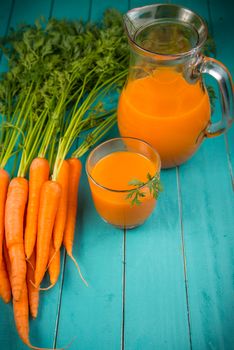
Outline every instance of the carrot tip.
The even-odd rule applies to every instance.
[[[29,280],[31,284],[32,284],[34,288],[39,289],[40,288],[38,284],[38,287],[31,279]]]
[[[88,284],[87,282],[83,276],[81,272],[80,268],[76,260],[72,254],[68,254],[74,263],[77,269],[81,279],[88,288]]]
[[[14,300],[18,302],[20,299],[21,295],[21,291],[12,291],[13,297]]]

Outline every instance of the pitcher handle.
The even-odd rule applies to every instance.
[[[218,83],[220,94],[222,114],[222,119],[215,123],[211,122],[207,128],[205,132],[205,137],[213,137],[222,134],[230,128],[233,122],[234,118],[233,84],[231,75],[227,68],[220,62],[212,58],[211,58],[205,56],[200,67],[200,72],[203,73],[208,74],[215,78]]]

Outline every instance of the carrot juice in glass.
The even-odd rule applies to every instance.
[[[159,155],[150,145],[145,142],[138,139],[130,138],[116,138],[105,142],[95,148],[90,154],[86,163],[86,170],[93,199],[96,209],[103,220],[119,228],[133,228],[142,224],[149,216],[152,212],[156,204],[158,193],[161,187],[160,182],[160,168],[161,164]]]

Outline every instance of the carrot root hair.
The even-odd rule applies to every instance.
[[[38,289],[41,291],[45,291],[49,290],[55,286],[55,284],[52,284],[47,287],[39,287]]]
[[[87,282],[83,276],[80,268],[77,261],[76,260],[72,254],[68,254],[70,258],[71,258],[75,265],[77,269],[81,279],[88,288],[88,284]]]
[[[33,271],[34,273],[35,271],[35,269],[33,265],[30,260],[31,259],[28,259],[26,258],[27,263],[29,264]]]
[[[30,282],[34,288],[36,288],[40,291],[46,291],[52,288],[55,284],[52,284],[47,287],[37,287],[33,281],[31,279]]]
[[[54,251],[54,252],[48,263],[47,268],[47,270],[54,259],[58,251]]]

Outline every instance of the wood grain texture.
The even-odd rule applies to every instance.
[[[188,296],[190,313],[192,348],[196,350],[211,349],[233,349],[234,340],[232,328],[234,321],[233,315],[234,307],[233,295],[234,289],[233,283],[234,263],[233,235],[234,219],[234,201],[224,137],[221,137],[205,141],[200,149],[191,161],[181,167],[179,171],[179,180],[181,188],[182,209],[186,262],[186,267],[188,282]],[[213,6],[216,1],[210,3],[210,8],[201,2],[182,1],[182,5],[189,7],[199,13],[210,21]],[[221,33],[219,24],[213,21],[209,24],[213,31],[216,41],[215,31]],[[233,33],[223,31],[223,37],[233,38]],[[218,52],[218,58],[225,62],[225,57],[220,57]],[[219,2],[225,12],[223,3]],[[221,47],[225,45],[224,39]],[[220,114],[215,117],[220,118]]]
[[[156,209],[148,220],[142,227],[127,232],[126,245],[126,279],[125,318],[125,349],[132,349],[136,350],[147,349],[189,349],[189,335],[184,278],[181,232],[178,199],[176,179],[176,174],[174,169],[162,172],[162,179],[165,189],[158,202]]]
[[[186,297],[182,241],[176,175],[176,169],[165,171],[162,172],[162,180],[165,186],[165,191],[158,202],[158,206],[153,214],[145,224],[141,227],[132,231],[128,231],[126,237],[126,282],[125,305],[125,339],[124,349],[190,349],[189,318]],[[131,0],[130,3],[131,8],[142,6],[147,2]],[[146,4],[154,3],[154,1],[150,1]]]
[[[105,10],[109,8],[115,8],[124,13],[125,12],[127,11],[128,7],[128,0],[119,1],[115,0],[101,0],[103,1],[97,0],[91,0],[91,4],[90,17],[91,20],[97,21],[101,19]]]
[[[85,20],[88,19],[89,14],[90,10],[90,1],[83,1],[71,0],[64,2],[64,0],[54,0],[53,8],[51,13],[52,17],[59,18],[65,18],[73,20],[77,20],[81,19]]]
[[[79,193],[79,200],[77,224],[74,246],[74,255],[78,260],[82,271],[89,284],[88,289],[84,286],[79,277],[73,262],[67,257],[66,262],[57,337],[56,346],[59,347],[64,344],[64,340],[68,341],[76,337],[70,348],[72,350],[92,349],[99,350],[119,349],[121,341],[122,313],[122,251],[123,231],[115,229],[103,222],[97,214],[93,204],[85,173],[84,166]],[[114,4],[113,3],[92,1],[88,12],[92,21],[98,21],[102,16],[104,10]],[[78,1],[73,9],[71,9],[71,15],[81,7],[81,2]],[[55,2],[54,9],[58,13],[62,12],[62,8],[58,9],[59,3]],[[110,137],[117,133],[114,131],[108,135]],[[120,5],[120,10],[123,10],[123,5]],[[118,7],[117,3],[114,7]]]
[[[211,23],[216,44],[217,48],[217,58],[225,64],[229,70],[234,80],[234,38],[233,17],[233,2],[228,0],[220,1],[216,0],[214,1],[209,1],[209,8]],[[229,131],[227,135],[226,142],[227,149],[228,161],[230,161],[229,168],[233,189],[234,192],[234,121],[232,127]],[[232,117],[234,120],[234,115]]]
[[[99,218],[93,205],[85,174],[83,173],[80,190],[79,201],[79,211],[77,223],[76,236],[74,244],[74,255],[78,260],[81,269],[89,284],[88,288],[82,283],[73,262],[67,257],[66,264],[61,307],[58,334],[57,348],[64,344],[64,339],[70,340],[77,336],[70,348],[72,350],[95,349],[99,350],[119,349],[122,319],[121,292],[122,294],[122,231],[111,228]]]
[[[206,140],[193,158],[180,168],[162,172],[162,179],[165,189],[153,214],[142,227],[124,233],[102,222],[93,205],[84,169],[81,183],[74,253],[89,284],[88,289],[83,285],[73,264],[68,258],[62,260],[63,268],[59,284],[52,290],[41,294],[38,320],[30,322],[32,343],[38,346],[63,346],[74,340],[69,350],[113,350],[117,349],[136,350],[178,350],[230,350],[234,349],[233,325],[234,321],[234,236],[234,202],[230,175],[234,165],[234,127],[228,134],[228,155],[224,137]],[[11,25],[24,21],[31,23],[42,14],[47,18],[51,15],[60,18],[100,20],[105,9],[114,6],[124,13],[129,8],[145,5],[156,2],[152,0],[126,0],[122,1],[110,0],[91,0],[87,1],[75,0],[38,0],[34,2],[27,0],[15,0],[15,5],[12,12]],[[217,44],[218,57],[234,73],[233,59],[234,41],[234,31],[232,23],[233,3],[227,0],[181,0],[180,4],[192,9],[208,20]],[[15,330],[11,305],[5,305],[0,300],[0,334],[1,350],[26,350]],[[11,9],[11,2],[5,1],[0,7],[0,35],[5,33]],[[218,109],[215,118],[221,117]],[[116,130],[107,137],[117,134]],[[3,61],[0,70],[5,69]]]
[[[0,36],[4,36],[6,33],[8,29],[10,18],[11,20],[11,14],[12,10],[13,0],[5,2],[4,1],[1,5],[0,20]]]

